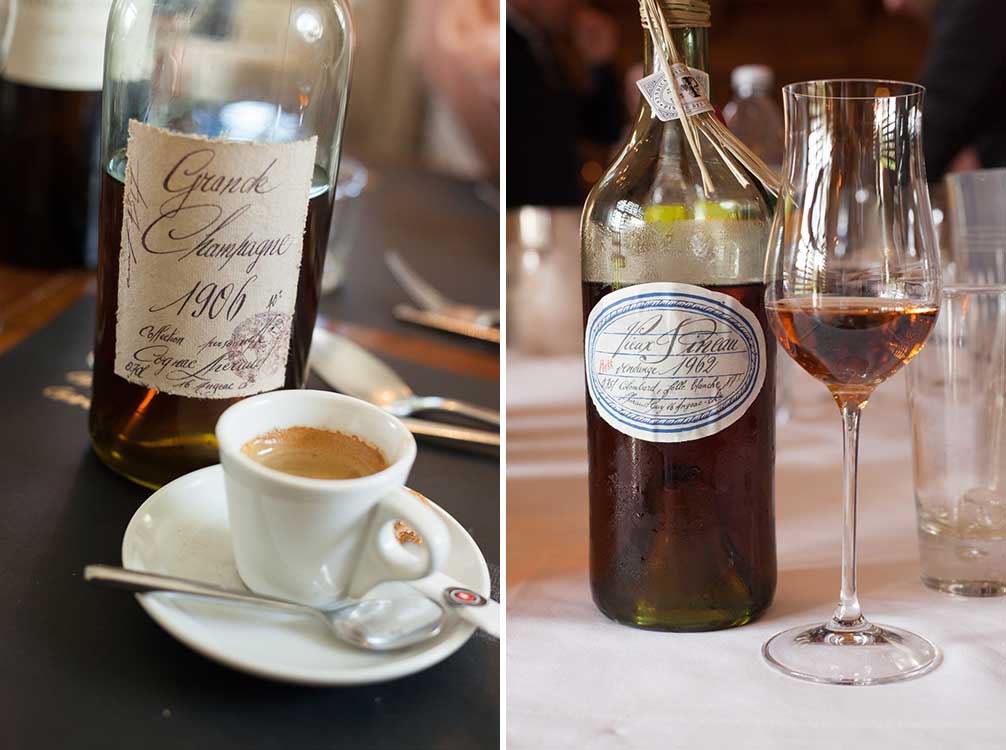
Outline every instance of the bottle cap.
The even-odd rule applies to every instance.
[[[765,65],[755,64],[738,66],[731,73],[731,84],[734,91],[740,94],[761,93],[767,93],[772,88],[774,80],[774,74],[771,68]]]

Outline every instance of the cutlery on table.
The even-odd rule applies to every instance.
[[[401,420],[408,430],[415,435],[477,445],[499,447],[501,442],[499,433],[426,420],[403,417]]]
[[[495,327],[481,325],[439,313],[419,309],[407,304],[398,304],[393,309],[393,315],[398,320],[480,340],[498,344],[501,342],[501,331]]]
[[[500,312],[498,308],[493,309],[458,303],[446,297],[422,278],[395,251],[390,251],[385,254],[386,264],[398,283],[418,307],[423,310],[487,327],[500,325]]]
[[[370,651],[392,651],[421,643],[439,634],[446,619],[442,606],[424,596],[412,596],[393,599],[364,599],[345,602],[331,609],[318,609],[282,599],[239,591],[196,581],[106,565],[88,565],[84,570],[84,580],[131,591],[148,592],[159,591],[269,608],[292,614],[310,615],[322,621],[339,640]]]
[[[395,372],[376,357],[352,341],[321,326],[316,326],[310,352],[310,366],[321,378],[338,391],[369,402],[398,417],[406,417],[424,411],[445,411],[497,426],[501,424],[499,412],[457,400],[436,396],[418,396]]]

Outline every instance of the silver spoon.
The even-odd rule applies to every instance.
[[[452,412],[499,427],[500,422],[499,412],[458,400],[436,396],[419,396],[389,367],[368,351],[345,337],[331,332],[321,325],[316,325],[313,336],[310,357],[310,366],[326,383],[343,393],[369,402],[398,417],[406,417],[419,412],[434,410]]]
[[[391,599],[371,599],[348,602],[331,609],[323,610],[281,599],[242,592],[184,579],[104,565],[89,565],[84,568],[84,580],[139,592],[168,592],[270,608],[289,613],[308,614],[320,619],[339,640],[366,650],[388,651],[406,648],[433,638],[441,632],[446,619],[442,606],[426,597],[414,596]]]

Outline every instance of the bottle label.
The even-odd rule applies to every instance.
[[[104,40],[112,0],[18,0],[13,33],[3,77],[14,82],[43,88],[80,91],[101,91],[103,71]]]
[[[592,310],[587,321],[585,337],[586,376],[590,397],[599,415],[614,428],[627,435],[651,442],[684,442],[711,436],[730,426],[744,414],[757,397],[765,380],[766,346],[761,325],[753,313],[733,297],[690,284],[660,282],[635,285],[605,295]]]
[[[242,397],[280,387],[284,384],[317,139],[288,143],[235,142],[174,133],[130,119],[124,194],[116,327],[115,373],[128,381],[169,394],[205,399]]]
[[[706,96],[709,89],[709,75],[703,71],[678,63],[670,66],[676,81],[679,94],[686,113],[691,116],[714,109]],[[664,72],[660,70],[636,82],[637,86],[653,111],[662,122],[678,120],[680,116]]]

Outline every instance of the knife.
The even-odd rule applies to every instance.
[[[407,304],[398,304],[393,309],[393,314],[396,319],[403,321],[497,344],[501,343],[501,333],[499,329],[492,327],[480,325],[438,313],[418,309]]]
[[[487,446],[500,446],[499,433],[414,418],[410,415],[417,411],[442,410],[460,414],[498,425],[499,413],[491,410],[450,399],[416,396],[394,371],[367,351],[348,339],[319,326],[314,331],[309,366],[328,385],[336,390],[369,402],[399,417],[413,434]]]

